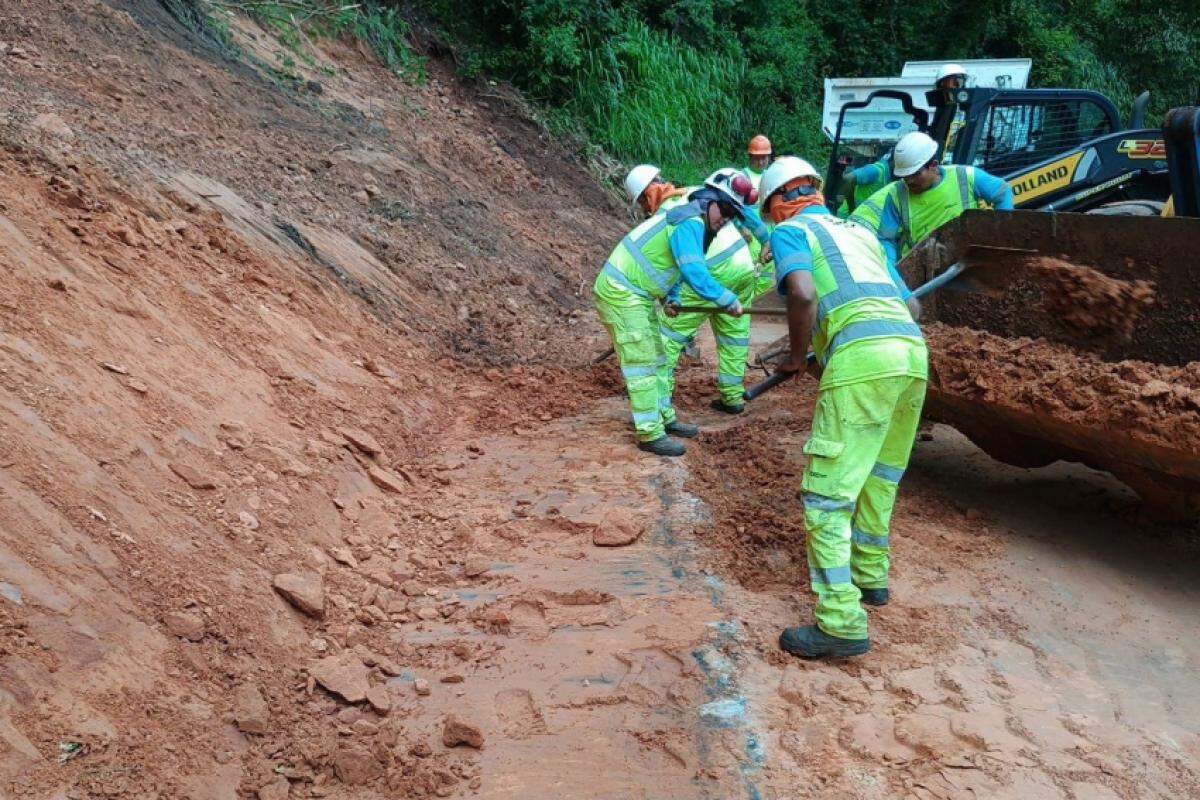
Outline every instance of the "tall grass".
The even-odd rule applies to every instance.
[[[648,161],[662,167],[666,176],[679,182],[695,182],[713,168],[726,165],[737,150],[729,134],[745,128],[741,90],[746,69],[746,61],[736,56],[700,51],[634,20],[620,34],[598,41],[590,35],[585,38],[584,55],[574,77],[575,91],[563,105],[563,110],[582,125],[589,137],[615,156],[629,162]]]

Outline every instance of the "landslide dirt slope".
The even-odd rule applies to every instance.
[[[0,796],[227,797],[282,780],[272,769],[286,763],[308,781],[356,784],[381,778],[376,751],[399,753],[387,778],[390,791],[415,796],[466,786],[478,772],[469,756],[411,741],[396,719],[351,711],[311,683],[311,659],[361,648],[349,678],[379,683],[399,668],[367,651],[386,647],[381,630],[424,613],[452,621],[467,613],[414,587],[461,577],[467,529],[448,526],[439,466],[446,437],[485,420],[492,431],[550,418],[576,402],[571,385],[533,392],[567,373],[558,365],[593,352],[594,325],[579,324],[594,271],[621,230],[620,211],[566,152],[545,139],[501,87],[484,98],[450,80],[435,63],[427,87],[407,86],[348,46],[329,44],[310,82],[280,82],[187,32],[153,0],[35,2],[0,7],[0,567]],[[286,604],[271,587],[275,575],[295,574],[314,619]],[[282,47],[243,19],[234,32],[246,54]],[[613,376],[598,370],[583,392],[605,394]],[[450,653],[407,650],[406,669]]]

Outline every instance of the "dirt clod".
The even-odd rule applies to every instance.
[[[267,732],[270,720],[270,713],[268,705],[259,688],[252,684],[247,683],[241,685],[235,690],[233,700],[233,712],[236,725],[243,733],[261,735]]]
[[[444,720],[442,742],[447,747],[453,747],[464,745],[477,749],[482,749],[484,745],[484,736],[479,727],[459,719],[452,715]]]
[[[644,523],[638,520],[629,512],[623,509],[611,509],[595,529],[592,536],[592,541],[595,546],[604,547],[619,547],[629,545],[638,540],[644,531]]]
[[[273,578],[272,585],[276,592],[294,606],[311,617],[319,618],[324,615],[325,597],[323,582],[318,574],[296,574],[286,573],[277,575]]]
[[[335,656],[326,657],[309,665],[309,674],[323,687],[351,703],[357,703],[366,699],[369,687],[367,670],[358,657],[349,651]]]
[[[164,624],[171,635],[194,642],[200,641],[204,636],[206,627],[203,617],[199,614],[187,612],[169,612],[162,617]]]

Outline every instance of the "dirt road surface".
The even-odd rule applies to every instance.
[[[346,42],[323,43],[294,80],[266,69],[283,45],[242,17],[232,31],[245,59],[220,52],[150,0],[0,3],[0,731],[0,797],[169,799],[618,798],[1151,800],[1200,796],[1200,650],[1195,535],[1143,520],[1130,492],[1102,474],[1063,464],[1031,472],[997,465],[948,427],[918,446],[895,517],[894,602],[871,613],[874,651],[851,663],[804,663],[777,651],[778,631],[811,615],[798,485],[814,393],[810,382],[784,386],[733,419],[710,413],[712,359],[683,365],[680,407],[705,429],[683,460],[663,461],[635,450],[616,366],[588,364],[607,344],[589,306],[588,285],[629,219],[573,154],[547,137],[505,87],[462,85],[435,59],[426,85],[404,84]],[[779,333],[759,325],[757,343]]]

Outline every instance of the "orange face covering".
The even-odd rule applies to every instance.
[[[789,219],[808,207],[818,205],[824,205],[824,195],[819,191],[786,202],[783,198],[783,193],[803,185],[806,179],[800,178],[792,181],[785,185],[780,192],[773,194],[768,204],[768,211],[771,218],[775,223],[779,224]]]
[[[647,204],[648,214],[653,215],[668,198],[684,195],[685,189],[677,189],[672,183],[656,183],[650,185],[644,190],[643,195]]]

